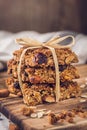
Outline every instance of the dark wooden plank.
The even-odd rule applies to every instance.
[[[4,12],[0,15],[0,30],[6,30],[16,32],[26,30],[35,30],[43,33],[44,32],[56,31],[63,30],[73,30],[77,32],[82,31],[81,18],[81,14],[83,12],[82,8],[79,7],[82,6],[81,0],[77,1],[79,0],[71,1],[73,0],[25,0],[27,1],[21,0],[15,0],[14,3],[10,0],[8,0],[8,5],[2,0],[0,0],[0,12]],[[85,13],[83,13],[84,17],[83,22],[84,23],[86,23],[84,20],[87,20]],[[72,22],[72,18],[74,18],[74,22]],[[81,11],[80,13],[79,9],[81,9]],[[85,25],[83,24],[84,26],[85,28]],[[86,10],[86,7],[85,8]]]

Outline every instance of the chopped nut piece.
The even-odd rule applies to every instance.
[[[82,118],[85,118],[86,116],[86,114],[81,112],[78,112],[78,116]]]
[[[57,121],[57,117],[54,115],[56,114],[50,113],[48,116],[49,123],[51,124],[55,124]]]
[[[79,117],[83,118],[87,117],[87,111],[86,111],[79,106],[77,108],[70,110],[64,110],[57,114],[52,113],[48,114],[49,123],[52,124],[56,123],[58,120],[58,122],[62,122],[66,121],[70,123],[74,123],[74,119],[75,115],[79,116]]]
[[[66,117],[66,121],[70,123],[74,123],[74,121],[72,117],[68,116]]]
[[[71,111],[67,113],[67,116],[71,117],[75,117],[75,113]]]
[[[61,114],[59,114],[61,113],[57,114],[56,118],[57,116],[57,120],[60,120],[61,118]]]
[[[45,101],[51,103],[55,102],[55,98],[51,96],[46,96],[44,100]]]
[[[29,116],[35,111],[31,108],[27,107],[23,107],[21,110],[23,115],[28,116]]]

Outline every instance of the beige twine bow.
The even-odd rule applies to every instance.
[[[21,72],[21,68],[22,60],[25,54],[28,49],[32,49],[45,47],[50,49],[52,53],[55,66],[56,80],[55,92],[56,98],[56,102],[58,102],[60,97],[60,82],[59,71],[59,67],[57,57],[55,50],[55,48],[65,48],[69,47],[68,48],[74,45],[75,44],[75,40],[73,36],[72,35],[68,35],[68,36],[61,37],[57,36],[58,37],[53,38],[47,42],[43,43],[40,42],[36,40],[34,40],[30,38],[24,38],[16,39],[16,42],[21,45],[23,45],[27,47],[27,49],[24,49],[24,50],[21,55],[20,60],[18,67],[18,78],[20,86],[22,92],[23,94],[22,86],[22,82],[20,72]],[[71,38],[72,39],[71,43],[66,44],[68,45],[64,45],[58,44],[61,42],[67,39],[67,38]]]

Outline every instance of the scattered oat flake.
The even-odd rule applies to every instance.
[[[87,85],[84,84],[80,85],[80,88],[85,88],[86,86]]]
[[[84,99],[80,99],[80,102],[86,102],[86,100]]]
[[[44,115],[49,115],[47,114],[51,113],[51,110],[48,110],[47,113],[46,111]]]
[[[33,113],[29,116],[32,118],[37,118],[37,113]]]
[[[42,118],[44,114],[44,112],[38,112],[37,115],[38,118]]]
[[[87,98],[87,94],[82,94],[81,97],[83,98]]]

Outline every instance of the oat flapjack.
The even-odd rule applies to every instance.
[[[20,58],[22,54],[27,47],[25,46],[18,50],[13,53],[13,59],[8,62],[8,73],[9,73],[11,77],[6,81],[8,88],[10,92],[18,95],[22,93],[24,102],[25,103],[28,105],[35,105],[40,104],[46,102],[54,102],[56,101],[56,97],[55,90],[57,77],[56,77],[54,60],[53,57],[52,53],[50,49],[46,47],[42,47],[38,48],[39,47],[32,49],[27,49],[27,50],[24,54],[21,62],[20,71],[21,69],[20,74],[22,84],[20,87],[20,82],[18,76],[18,67],[20,63]],[[78,59],[75,53],[69,48],[55,48],[55,51],[58,62],[57,66],[58,66],[59,79],[57,80],[60,80],[60,95],[59,100],[62,100],[74,97],[77,97],[80,93],[80,89],[77,83],[72,81],[74,80],[73,79],[79,78],[79,75],[77,69],[70,63],[77,63],[78,61]],[[22,91],[21,93],[21,89],[22,87]]]

